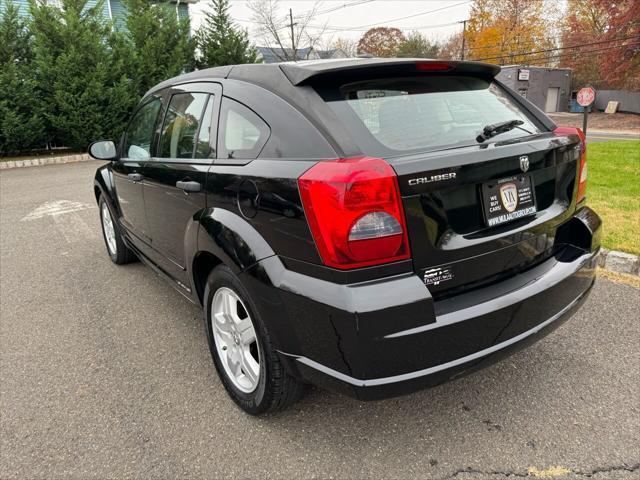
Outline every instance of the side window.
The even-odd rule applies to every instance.
[[[158,157],[165,158],[192,158],[198,127],[202,119],[203,111],[208,99],[209,95],[205,93],[179,93],[172,96],[165,116],[161,132],[161,139]]]
[[[151,146],[153,141],[156,122],[161,105],[161,98],[155,98],[147,103],[137,110],[132,119],[127,130],[123,154],[125,158],[140,160],[145,160],[150,158],[151,152]]]
[[[270,130],[266,123],[252,111],[236,101],[223,97],[221,106],[219,135],[220,141],[218,158],[239,159],[252,159],[257,157],[270,135]]]
[[[195,152],[195,158],[202,159],[211,159],[215,158],[215,137],[211,139],[211,129],[213,117],[214,103],[214,96],[210,95],[204,115],[199,129]]]

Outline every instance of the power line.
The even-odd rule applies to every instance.
[[[585,43],[583,44],[557,48],[540,50],[523,53],[514,52],[507,54],[498,56],[481,58],[475,60],[480,61],[493,60],[497,60],[513,56],[533,55],[541,53],[546,53],[560,50],[564,50],[600,44],[607,43],[611,43],[615,41],[621,41],[629,39],[640,39],[640,36],[631,36],[622,38],[618,39],[596,42]],[[617,47],[621,47],[629,44],[624,44]],[[572,54],[579,53],[577,52],[573,52]]]
[[[379,22],[351,27],[346,27],[327,25],[327,29],[338,31],[364,31],[373,26],[379,25],[424,15],[463,5],[471,2],[473,0],[465,0],[465,1],[431,10],[420,12],[410,15],[384,20]],[[369,2],[375,0],[359,0],[358,2],[354,2],[339,7],[344,8],[351,6],[355,6],[360,4]],[[253,20],[243,19],[235,19],[235,21],[247,23],[260,23]],[[459,22],[453,22],[450,24],[444,24],[441,26],[447,26],[455,24]],[[323,28],[325,27],[314,26],[314,28]],[[421,28],[431,28],[429,26]],[[416,27],[406,27],[409,28],[418,28]]]
[[[339,6],[332,7],[323,11],[320,11],[316,12],[316,15],[322,15],[328,13],[329,13],[342,9],[367,3],[370,3],[377,0],[358,0],[353,2]],[[312,11],[303,12],[303,16],[306,12],[307,14]]]
[[[589,58],[601,53],[601,52],[608,51],[627,46],[640,46],[640,42],[636,42],[631,44],[619,45],[610,47],[595,49],[579,52],[580,58]],[[548,61],[553,59],[557,59],[563,57],[571,57],[575,56],[576,52],[571,53],[562,53],[551,55],[525,59],[525,61],[519,63],[524,63],[528,64],[535,63],[543,61]],[[474,59],[474,61],[481,61],[485,59]],[[513,56],[517,57],[524,54],[516,54]]]
[[[406,19],[433,13],[447,9],[456,7],[465,4],[469,3],[473,0],[466,0],[455,4],[449,5],[432,10],[417,13],[401,17],[394,18],[373,23],[370,24],[360,25],[353,27],[346,27],[346,31],[353,30],[357,30],[363,28],[375,26],[392,22]],[[326,27],[333,28],[342,28],[344,27],[328,26]]]
[[[477,46],[472,46],[467,48],[467,50],[480,50],[492,48],[504,48],[516,45],[518,44],[515,42],[511,42],[509,43],[497,44]],[[619,40],[623,40],[633,38],[635,37],[633,35],[631,36],[616,38],[595,42],[593,44],[610,42]],[[587,45],[591,45],[593,43],[586,43],[584,44],[577,45],[575,46]],[[562,47],[565,48],[573,48],[573,45],[568,47]]]
[[[439,28],[456,25],[461,23],[457,21],[434,25],[418,26],[403,26],[393,27],[402,30],[423,30],[430,29]],[[328,27],[324,30],[329,33],[344,32],[366,32],[371,28],[361,28],[339,27]],[[309,27],[314,28],[325,28],[320,25],[308,25]]]
[[[329,13],[346,8],[347,8],[377,1],[380,0],[357,0],[352,2],[337,6],[332,7],[327,9],[316,12],[315,13],[316,16],[325,14]],[[313,10],[309,10],[298,14],[295,16],[296,20],[303,18],[307,15],[314,12]],[[261,23],[253,20],[245,19],[234,19],[238,22],[249,23]]]

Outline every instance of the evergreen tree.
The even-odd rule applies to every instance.
[[[257,51],[250,43],[246,30],[239,29],[234,25],[228,12],[229,6],[228,0],[211,0],[210,10],[206,13],[206,17],[196,35],[198,49],[200,53],[197,63],[198,68],[204,68],[236,64],[255,63],[257,59]]]
[[[31,36],[19,14],[18,8],[9,0],[0,0],[0,10],[5,10],[0,20],[0,93],[0,155],[44,146],[44,126],[42,117],[38,113],[37,105],[36,86],[32,74],[33,53],[31,47]]]
[[[37,83],[49,141],[83,151],[91,141],[102,138],[115,138],[119,134],[136,99],[133,86],[125,74],[124,58],[129,54],[122,51],[125,47],[122,39],[101,16],[103,3],[99,2],[94,6],[87,6],[87,0],[63,0],[61,9],[34,0],[30,0],[30,9],[33,20],[30,25],[34,35],[35,75]]]
[[[194,64],[195,41],[190,35],[190,24],[188,18],[179,18],[176,9],[168,3],[156,3],[145,0],[124,0],[127,11],[126,25],[128,32],[128,38],[132,45],[133,58],[131,76],[135,83],[138,95],[142,96],[151,87],[163,80],[193,70]]]

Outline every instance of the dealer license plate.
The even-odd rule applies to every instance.
[[[499,225],[520,218],[531,215],[536,213],[536,209],[534,191],[530,175],[520,175],[486,183],[482,185],[482,191],[483,205],[486,223],[489,227]]]

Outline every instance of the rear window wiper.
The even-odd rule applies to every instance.
[[[515,128],[522,130],[529,134],[533,133],[521,127],[524,123],[524,121],[516,119],[506,121],[488,125],[484,126],[482,132],[476,139],[479,144],[493,137],[498,135],[509,131]]]

